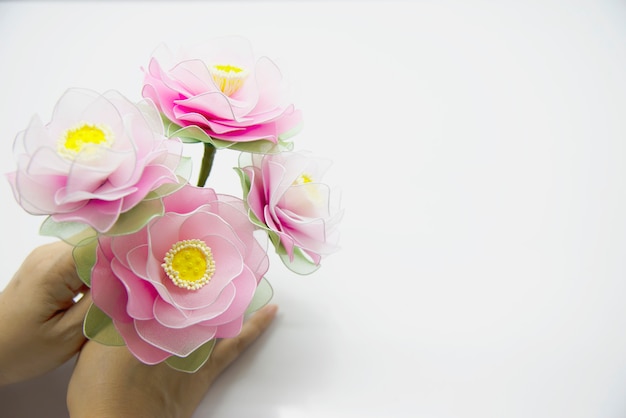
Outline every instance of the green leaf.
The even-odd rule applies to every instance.
[[[95,341],[108,346],[124,346],[125,344],[124,340],[116,330],[111,318],[107,315],[95,305],[91,304],[85,317],[83,324],[83,331],[85,336],[91,340]]]
[[[302,275],[308,275],[313,273],[318,270],[321,266],[316,264],[309,260],[306,256],[301,253],[300,249],[294,247],[294,259],[290,260],[288,254],[279,254],[280,258],[288,269],[297,274]]]
[[[158,216],[162,216],[164,212],[162,201],[159,199],[153,199],[149,200],[144,200],[130,210],[120,215],[117,221],[110,230],[106,232],[106,235],[113,236],[124,235],[136,232],[142,228],[152,219]]]
[[[77,272],[81,281],[91,288],[91,272],[94,265],[95,265],[96,259],[97,240],[93,238],[87,240],[87,243],[82,243],[75,247],[72,252]]]
[[[179,183],[170,183],[164,184],[160,186],[156,189],[150,192],[145,196],[143,200],[149,200],[160,199],[166,196],[175,192],[183,187],[188,182],[183,178],[179,177]]]
[[[257,287],[254,296],[245,313],[247,315],[257,311],[267,304],[272,299],[273,295],[273,289],[269,282],[264,278],[262,278]]]
[[[292,150],[294,144],[285,140],[292,136],[289,132],[279,136],[277,143],[267,140],[259,140],[243,142],[235,142],[214,138],[209,135],[202,129],[195,125],[181,127],[171,122],[166,122],[166,130],[169,137],[175,137],[180,138],[183,143],[196,143],[198,142],[209,143],[217,149],[230,149],[244,152],[253,153],[272,154]]]
[[[290,260],[289,256],[283,246],[270,234],[270,237],[275,247],[277,253],[285,266],[293,272],[302,275],[307,275],[313,273],[318,270],[321,266],[315,263],[307,257],[305,253],[299,247],[294,247],[293,250],[294,255],[293,260]]]
[[[175,171],[178,176],[183,178],[187,183],[191,177],[193,169],[192,164],[193,162],[191,157],[187,157],[183,156],[180,161]]]
[[[276,154],[286,150],[285,147],[286,143],[284,144],[280,142],[278,143],[273,143],[272,141],[264,140],[255,140],[257,141],[243,142],[229,143],[229,149],[250,153],[265,154]],[[225,143],[225,141],[213,140]]]
[[[183,142],[187,143],[202,142],[211,142],[206,139],[210,138],[204,131],[195,125],[191,125],[183,128],[178,126],[178,129],[173,130],[169,135],[171,137],[175,137],[180,138]],[[173,129],[178,125],[172,124],[171,129]]]
[[[216,339],[212,339],[191,353],[186,357],[170,356],[165,362],[171,367],[182,372],[193,373],[200,369],[206,362],[210,356],[216,343]]]
[[[51,217],[47,217],[42,224],[40,228],[39,233],[44,236],[49,236],[58,238],[73,246],[77,245],[81,242],[96,236],[96,231],[87,225],[79,222],[56,222]]]
[[[245,201],[247,197],[251,187],[251,182],[249,178],[243,170],[237,167],[234,167],[235,172],[238,174],[240,181],[243,193],[243,200]]]
[[[161,113],[161,118],[163,122],[165,133],[167,137],[174,137],[173,133],[182,128],[178,125],[169,120],[165,114]],[[194,142],[198,142],[200,141],[196,141]]]
[[[248,211],[248,216],[251,222],[259,228],[269,233],[271,231],[267,225],[260,220],[256,216],[250,208]]]

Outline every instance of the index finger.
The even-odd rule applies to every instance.
[[[214,378],[218,375],[232,363],[243,352],[262,335],[273,321],[279,307],[273,303],[260,309],[251,317],[245,322],[240,333],[237,337],[221,340],[216,346],[207,363],[204,367],[209,370]]]

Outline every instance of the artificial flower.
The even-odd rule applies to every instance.
[[[255,155],[241,154],[238,172],[241,178],[250,218],[255,224],[269,232],[273,243],[287,265],[291,268],[296,256],[302,261],[302,255],[315,267],[319,266],[322,256],[334,252],[338,246],[338,231],[336,227],[343,213],[338,206],[338,201],[331,199],[331,190],[329,186],[320,182],[323,175],[329,166],[329,160],[313,158],[306,154],[294,152],[284,152],[279,154]]]
[[[43,235],[56,237],[72,245],[77,274],[91,290],[92,302],[85,316],[82,329],[86,338],[107,345],[124,345],[140,361],[148,365],[164,362],[178,371],[195,372],[207,361],[218,338],[231,338],[240,334],[245,316],[268,303],[274,292],[264,276],[269,269],[268,236],[284,264],[294,272],[307,275],[319,268],[322,257],[338,249],[337,224],[343,214],[329,186],[320,182],[329,161],[291,152],[294,144],[287,140],[300,130],[301,114],[288,99],[280,71],[267,57],[256,59],[248,42],[240,37],[215,39],[206,46],[173,54],[163,46],[155,52],[144,72],[143,101],[135,104],[113,90],[102,95],[88,90],[69,89],[57,103],[51,121],[45,125],[36,116],[14,142],[17,170],[6,174],[18,202],[29,214],[48,215],[38,232]],[[241,198],[219,194],[204,185],[210,173],[217,150],[225,148],[243,151],[236,171],[243,189]],[[204,150],[196,188],[188,183],[192,157],[182,157],[183,144],[202,142]]]
[[[101,95],[90,90],[69,89],[56,104],[51,121],[45,126],[36,115],[26,130],[19,133],[14,145],[18,170],[7,174],[16,199],[27,212],[37,215],[50,215],[55,222],[82,222],[101,232],[109,230],[121,215],[137,205],[152,191],[165,184],[179,182],[175,171],[181,159],[182,144],[179,140],[165,138],[163,124],[156,108],[148,103],[134,104],[117,92],[111,91]]]
[[[280,71],[270,59],[263,57],[256,60],[249,42],[241,37],[217,38],[201,47],[173,53],[165,45],[157,49],[151,58],[144,77],[143,96],[154,101],[167,119],[180,127],[198,127],[208,137],[198,139],[220,147],[233,146],[233,143],[248,143],[252,141],[268,141],[272,144],[277,144],[281,138],[292,134],[301,123],[301,115],[287,99],[287,93]]]
[[[91,273],[92,302],[109,316],[130,351],[141,361],[147,364],[156,364],[173,356],[185,358],[211,340],[237,336],[241,329],[244,315],[251,302],[258,284],[269,267],[266,249],[259,243],[254,235],[255,228],[249,221],[242,201],[234,197],[216,194],[212,189],[187,186],[163,198],[165,214],[152,220],[142,229],[132,234],[111,237],[103,235],[98,238],[96,260]]]

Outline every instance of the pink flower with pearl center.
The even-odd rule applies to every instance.
[[[115,237],[99,236],[97,258],[91,277],[93,303],[108,315],[129,349],[138,359],[147,364],[156,364],[172,356],[185,357],[212,339],[233,337],[239,334],[246,310],[254,295],[256,288],[269,266],[266,250],[258,243],[253,233],[255,228],[249,221],[242,201],[229,196],[217,195],[213,190],[187,186],[164,198],[165,214],[152,220],[141,230],[133,234]]]

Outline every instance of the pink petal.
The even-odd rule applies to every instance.
[[[97,306],[110,317],[115,320],[121,322],[129,322],[132,320],[127,313],[125,309],[128,301],[126,290],[122,284],[113,273],[110,267],[109,262],[100,248],[98,246],[96,262],[91,275],[91,291],[94,304]]]
[[[318,183],[306,183],[308,184],[294,185],[287,189],[281,198],[278,205],[283,209],[292,213],[301,218],[326,218],[330,216],[329,208],[330,190],[327,185]]]
[[[200,238],[212,249],[216,269],[214,274],[209,283],[199,289],[192,291],[178,287],[167,276],[163,280],[164,284],[173,302],[173,304],[182,309],[198,309],[206,307],[214,303],[228,284],[239,274],[244,266],[242,256],[230,242],[218,236],[208,236]]]
[[[140,180],[135,184],[136,190],[133,194],[129,195],[124,198],[122,210],[125,212],[138,204],[149,192],[154,190],[164,184],[174,184],[178,182],[176,174],[166,167],[160,166],[149,166],[144,169]]]
[[[212,136],[218,139],[227,140],[235,142],[246,142],[263,139],[274,143],[278,143],[278,136],[295,128],[300,124],[301,118],[299,112],[290,113],[286,112],[279,118],[270,122],[259,124],[237,129],[231,125],[223,124],[225,128],[221,128],[224,133],[217,133],[214,128]]]
[[[26,172],[18,170],[10,178],[14,195],[21,206],[28,212],[32,214],[41,215],[74,210],[85,204],[84,202],[59,205],[55,204],[55,195],[56,191],[64,187],[66,182],[66,177],[62,176],[47,176],[31,177]]]
[[[231,305],[236,295],[236,289],[234,285],[228,284],[223,290],[212,304],[203,308],[190,310],[182,310],[176,307],[160,298],[155,301],[154,308],[154,313],[155,319],[165,326],[176,328],[181,328],[214,318],[219,315],[223,314]]]
[[[285,180],[287,169],[280,161],[274,161],[268,158],[263,160],[262,169],[262,175],[266,196],[265,195],[266,200],[271,207],[275,207],[279,199],[285,191],[293,182],[298,177],[293,175],[293,179]]]
[[[147,320],[154,318],[153,309],[154,301],[158,295],[156,289],[148,282],[139,278],[131,271],[126,268],[115,258],[111,263],[113,271],[126,288],[128,300],[126,308],[129,316],[135,319]]]
[[[282,227],[280,224],[280,219],[276,218],[275,214],[272,212],[272,208],[275,212],[276,208],[273,208],[268,205],[264,207],[264,214],[263,218],[267,226],[272,230],[278,232],[282,232]]]
[[[185,99],[175,100],[174,114],[177,119],[185,120],[185,114],[196,112],[210,119],[217,119],[236,120],[239,115],[235,114],[236,109],[232,107],[227,97],[221,92],[207,92],[202,94]]]
[[[265,199],[264,189],[260,172],[260,169],[256,167],[245,167],[243,170],[250,180],[250,189],[247,198],[247,203],[254,214],[261,222],[265,222],[264,217],[264,208],[267,203]]]
[[[232,321],[222,325],[218,326],[216,331],[215,338],[233,338],[239,335],[243,326],[244,316],[242,315]]]
[[[215,334],[215,328],[196,325],[192,325],[184,328],[177,329],[165,327],[155,320],[139,321],[135,321],[135,328],[140,337],[151,345],[180,357],[185,357],[205,343],[214,338]]]
[[[174,193],[176,194],[166,196],[163,200],[166,211],[176,213],[183,214],[192,212],[202,205],[215,201],[218,199],[214,190],[209,188],[200,188],[188,185]]]
[[[228,308],[220,315],[202,322],[202,325],[222,325],[228,323],[237,319],[238,317],[243,316],[253,297],[257,286],[257,280],[253,272],[246,267],[241,274],[233,282],[236,288],[236,296]]]
[[[71,165],[69,161],[59,155],[56,149],[49,146],[43,146],[31,152],[33,154],[22,154],[16,155],[18,164],[18,170],[27,172],[31,176],[67,176],[70,170]]]
[[[282,75],[276,64],[266,57],[261,57],[257,62],[255,68],[255,83],[258,87],[259,91],[259,98],[254,108],[253,113],[263,113],[272,111],[283,106],[282,100],[286,92],[282,80]]]
[[[170,104],[180,97],[179,93],[171,90],[163,89],[159,89],[149,82],[157,85],[162,84],[160,81],[147,76],[146,79],[145,84],[142,90],[142,96],[151,100],[156,103],[160,111],[164,113],[168,119],[175,121],[176,119],[172,111],[173,106]]]
[[[197,212],[185,219],[179,229],[179,240],[198,239],[203,236],[220,236],[232,243],[237,251],[243,252],[245,249],[234,229],[235,226],[221,218],[217,214],[207,211],[214,208],[220,204],[215,202],[211,206],[207,205],[199,208]]]
[[[143,244],[128,250],[126,260],[128,268],[135,274],[143,279],[148,280],[149,274],[147,269],[148,265],[149,249],[147,244]],[[140,231],[141,232],[145,232],[145,228]]]
[[[122,200],[110,202],[95,200],[90,200],[86,205],[72,212],[63,214],[56,214],[52,216],[55,221],[60,222],[69,222],[73,221],[86,223],[95,229],[100,232],[104,232],[110,229],[118,218],[121,211]]]
[[[298,246],[310,249],[314,249],[326,242],[326,228],[324,220],[320,218],[310,218],[298,219],[288,214],[281,208],[276,209],[277,216],[280,220],[284,232],[294,238]]]
[[[148,236],[146,228],[142,228],[142,229],[132,234],[114,237],[113,236],[110,240],[112,251],[115,257],[125,266],[130,269],[133,269],[128,259],[133,250],[140,247],[147,247],[147,238]],[[146,259],[144,256],[143,260],[145,264]],[[145,266],[144,268],[139,270],[145,270]]]
[[[159,264],[162,262],[167,252],[171,249],[174,244],[180,240],[179,235],[180,226],[185,222],[186,218],[180,215],[173,213],[166,213],[165,215],[148,224],[148,240],[150,247],[151,256],[158,260]]]
[[[207,65],[199,59],[194,59],[181,62],[171,69],[167,77],[176,80],[177,84],[175,89],[184,95],[189,97],[207,92],[219,92],[219,90],[215,85]]]
[[[152,365],[160,363],[170,357],[171,353],[167,352],[143,340],[137,332],[133,323],[122,323],[114,320],[114,325],[126,343],[126,345],[130,352],[138,359],[145,364]]]
[[[267,249],[258,244],[256,245],[252,245],[248,247],[249,249],[245,262],[248,267],[252,270],[255,275],[257,282],[258,283],[263,277],[267,272],[269,268],[269,259]]]

